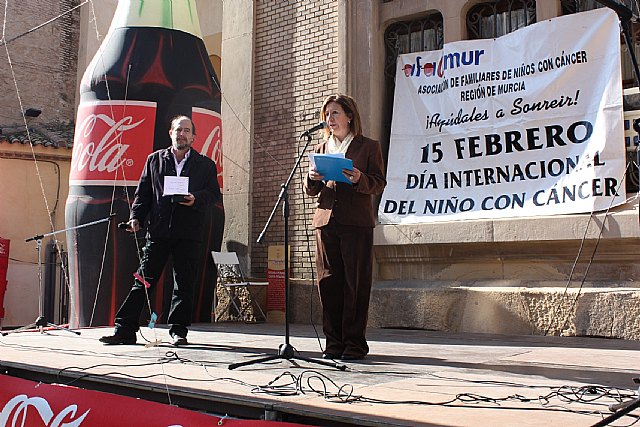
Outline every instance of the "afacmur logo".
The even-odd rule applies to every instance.
[[[403,70],[406,77],[430,77],[434,76],[443,77],[446,69],[453,69],[465,66],[476,66],[480,64],[480,57],[485,53],[484,49],[477,49],[463,52],[453,52],[444,54],[438,60],[434,61],[422,62],[422,56],[415,56],[414,60],[404,65]]]

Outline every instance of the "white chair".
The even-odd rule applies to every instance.
[[[229,300],[220,302],[225,306],[218,308],[219,302],[217,296],[214,299],[214,321],[216,322],[227,313],[229,319],[236,317],[242,321],[249,322],[266,321],[266,316],[259,302],[251,289],[253,287],[260,287],[265,290],[268,282],[249,281],[245,279],[236,252],[220,252],[212,251],[212,257],[217,269],[217,280],[218,288],[223,289],[225,296]],[[231,311],[231,306],[236,310],[233,314]]]

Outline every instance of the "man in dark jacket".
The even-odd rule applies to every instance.
[[[154,289],[170,255],[173,259],[174,286],[168,320],[172,342],[176,346],[187,344],[186,338],[192,315],[193,289],[198,270],[198,259],[203,233],[204,216],[210,206],[220,198],[216,166],[212,160],[191,148],[196,135],[192,120],[184,115],[172,119],[169,133],[172,146],[155,152],[148,157],[137,188],[127,228],[131,232],[137,232],[148,216],[147,238],[139,268],[133,285],[126,299],[116,314],[114,334],[99,339],[106,344],[135,344],[141,312],[148,303],[148,294]],[[186,177],[188,181],[188,194],[181,196],[165,194],[166,177]]]

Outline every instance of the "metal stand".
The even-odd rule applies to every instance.
[[[42,239],[60,233],[93,225],[111,220],[115,215],[111,215],[108,217],[103,219],[80,225],[61,230],[54,231],[50,233],[34,236],[25,240],[27,242],[36,241],[38,256],[38,271],[39,293],[39,315],[33,323],[10,331],[4,332],[0,331],[1,336],[5,336],[14,333],[39,329],[40,333],[44,333],[44,327],[66,331],[80,336],[80,331],[74,331],[64,327],[48,322],[44,316],[44,291],[42,269]]]
[[[592,427],[599,427],[608,425],[612,422],[628,414],[634,410],[640,407],[640,387],[638,390],[639,397],[630,401],[624,402],[614,405],[609,406],[609,410],[614,413],[606,418],[597,423],[592,425]],[[633,380],[635,384],[640,384],[640,378],[634,378]]]
[[[281,201],[284,201],[283,207],[284,225],[284,247],[285,245],[284,258],[285,288],[285,342],[279,346],[277,354],[271,355],[248,361],[230,364],[228,368],[230,370],[240,367],[273,360],[284,359],[288,360],[295,359],[318,364],[338,369],[342,371],[346,370],[346,366],[340,363],[314,359],[295,355],[296,349],[290,344],[289,317],[289,238],[288,229],[289,207],[288,196],[287,191],[294,174],[300,163],[311,141],[311,136],[310,132],[306,132],[302,135],[307,137],[306,144],[300,153],[294,166],[286,182],[281,187],[281,191],[266,224],[258,238],[256,243],[261,243],[266,232]]]
[[[624,39],[630,55],[634,71],[635,79],[636,84],[640,84],[640,70],[637,59],[635,54],[633,41],[631,35],[630,24],[633,13],[628,7],[613,0],[595,0],[599,3],[615,11],[619,18]],[[626,415],[640,407],[640,398],[639,397],[633,400],[615,405],[610,406],[609,410],[615,413],[593,425],[592,427],[609,425],[613,421]],[[633,123],[633,127],[636,132],[640,133],[640,123],[637,118]],[[634,378],[633,380],[636,384],[640,384],[640,378]],[[637,147],[636,152],[636,159],[639,156]],[[639,387],[638,391],[640,397],[640,390]]]

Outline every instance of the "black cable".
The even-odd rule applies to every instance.
[[[537,386],[491,381],[478,381],[444,377],[434,374],[429,374],[436,378],[474,383],[518,386],[528,388],[542,387],[551,389],[547,394],[531,397],[515,394],[504,396],[488,396],[475,393],[460,393],[450,399],[441,401],[415,400],[392,400],[378,399],[356,394],[352,384],[339,385],[326,374],[313,370],[305,370],[297,375],[288,371],[283,372],[264,385],[258,385],[227,377],[215,377],[209,373],[208,368],[215,365],[226,365],[226,363],[206,363],[182,357],[174,350],[168,350],[164,355],[142,363],[120,364],[110,363],[98,364],[85,367],[66,367],[59,370],[57,374],[60,383],[64,375],[69,376],[73,373],[83,373],[65,383],[69,385],[87,378],[104,378],[110,376],[138,379],[147,379],[160,377],[189,382],[208,382],[223,381],[241,385],[251,389],[251,393],[285,397],[309,394],[314,394],[330,402],[343,403],[365,403],[391,405],[399,405],[438,406],[464,408],[485,408],[515,410],[563,412],[602,416],[603,410],[575,410],[551,403],[555,399],[564,404],[580,403],[590,405],[606,406],[611,402],[601,402],[604,398],[618,403],[637,398],[637,393],[629,390],[597,385],[587,385],[579,387],[564,385],[559,387]],[[142,375],[133,375],[122,372],[122,368],[173,364],[175,363],[202,366],[210,378],[187,378],[165,373]],[[524,407],[500,406],[506,402],[539,403],[541,407]],[[97,374],[86,371],[104,367],[116,367],[118,371]],[[628,414],[635,424],[640,417]],[[373,372],[351,370],[358,373],[377,373]],[[26,346],[17,346],[33,350],[37,348]],[[406,373],[414,378],[416,373]],[[135,355],[137,359],[145,356]],[[114,353],[114,357],[123,357]],[[41,346],[36,349],[42,351]]]

